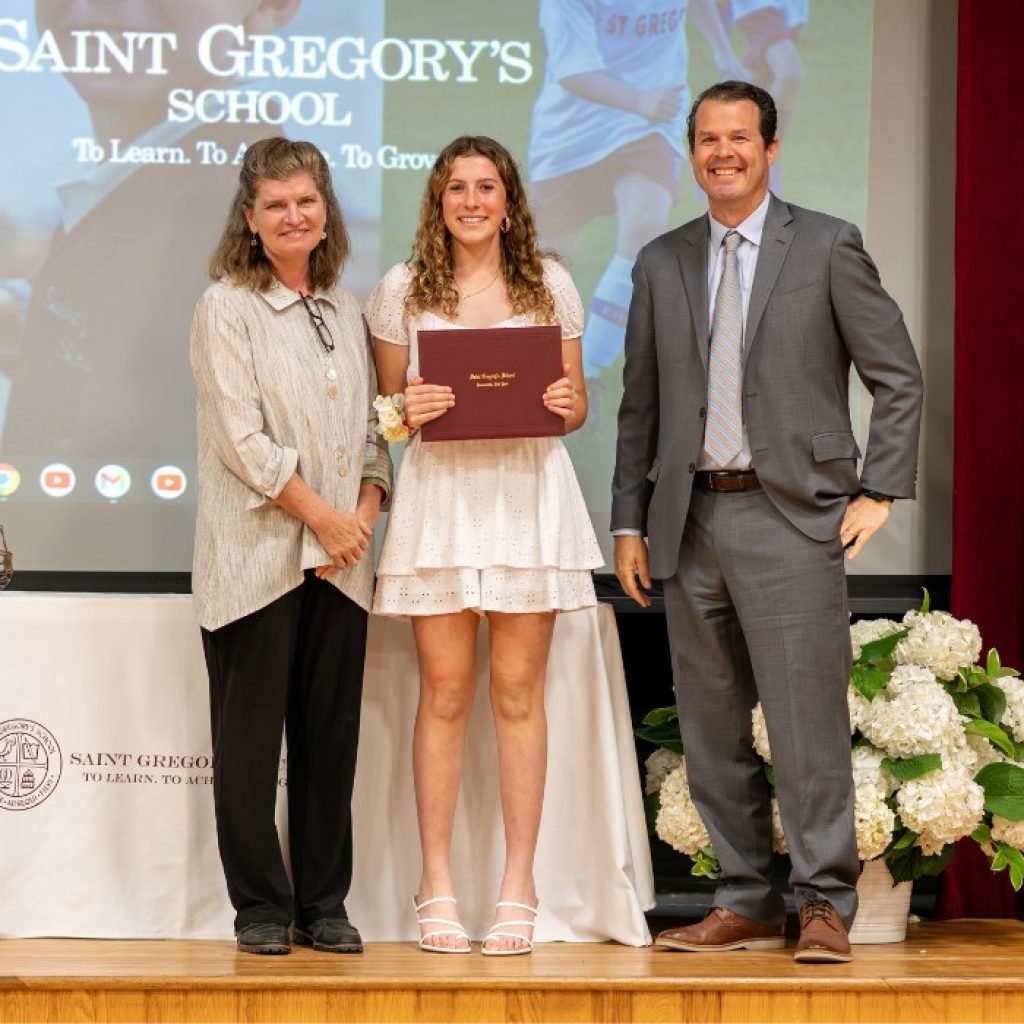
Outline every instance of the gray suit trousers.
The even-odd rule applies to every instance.
[[[829,900],[849,927],[855,913],[859,866],[854,827],[854,797],[847,698],[851,656],[843,550],[838,537],[824,542],[810,539],[781,515],[762,490],[718,494],[695,489],[690,503],[676,575],[665,581],[664,591],[678,707],[691,792],[721,864],[722,876],[714,904],[772,926],[785,920],[784,901],[772,888],[770,788],[752,746],[751,708],[760,700],[765,714],[781,816],[792,860],[791,881],[798,900],[814,894]]]

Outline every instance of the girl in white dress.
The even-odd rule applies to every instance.
[[[420,667],[421,685],[412,756],[424,869],[415,903],[420,916],[422,949],[450,953],[469,953],[470,940],[459,920],[450,870],[450,848],[468,718],[473,703],[476,632],[482,614],[489,622],[492,709],[496,728],[507,858],[493,924],[481,947],[486,955],[530,953],[537,902],[532,871],[546,775],[545,668],[556,613],[595,604],[591,572],[602,558],[569,457],[559,437],[424,443],[415,432],[405,451],[381,559],[374,609],[378,614],[411,616]],[[365,311],[373,336],[382,394],[404,394],[406,423],[412,431],[445,414],[455,403],[451,389],[423,381],[418,372],[418,329],[508,327],[557,323],[561,326],[563,374],[536,399],[565,420],[567,432],[581,427],[588,407],[581,368],[582,305],[570,277],[558,262],[541,256],[518,170],[508,151],[487,137],[460,137],[439,155],[427,184],[410,262],[392,267],[372,293]]]

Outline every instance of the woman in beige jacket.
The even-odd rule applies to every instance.
[[[258,142],[245,153],[237,191],[210,269],[214,281],[197,304],[190,347],[198,407],[199,487],[193,589],[209,674],[215,763],[214,792],[218,837],[240,951],[287,954],[291,941],[334,952],[359,952],[362,940],[344,912],[352,865],[351,804],[368,612],[374,587],[369,538],[392,478],[388,453],[375,432],[375,376],[357,301],[336,286],[348,249],[347,233],[325,160],[315,145],[278,138]],[[294,885],[289,885],[274,819],[282,729],[287,733],[290,860]]]

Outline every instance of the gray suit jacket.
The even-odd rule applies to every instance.
[[[855,225],[789,204],[771,196],[747,313],[744,352],[743,411],[755,469],[770,500],[793,525],[817,541],[835,538],[847,501],[862,487],[897,497],[914,498],[922,395],[921,371],[898,306],[885,291]],[[624,393],[620,407],[611,528],[639,528],[649,537],[651,575],[663,579],[677,572],[679,550],[704,431],[709,345],[707,277],[709,222],[706,215],[655,239],[641,250],[635,265],[625,346]],[[851,427],[847,386],[851,361],[874,399],[866,456],[858,476],[859,451]]]

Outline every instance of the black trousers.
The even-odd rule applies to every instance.
[[[368,613],[309,570],[302,584],[264,608],[214,631],[201,631],[209,677],[214,760],[214,797],[219,849],[231,901],[236,911],[235,930],[254,922],[309,924],[322,917],[343,915],[352,872],[351,800],[356,759]],[[286,733],[289,850],[294,890],[289,883],[275,821],[282,730]]]

